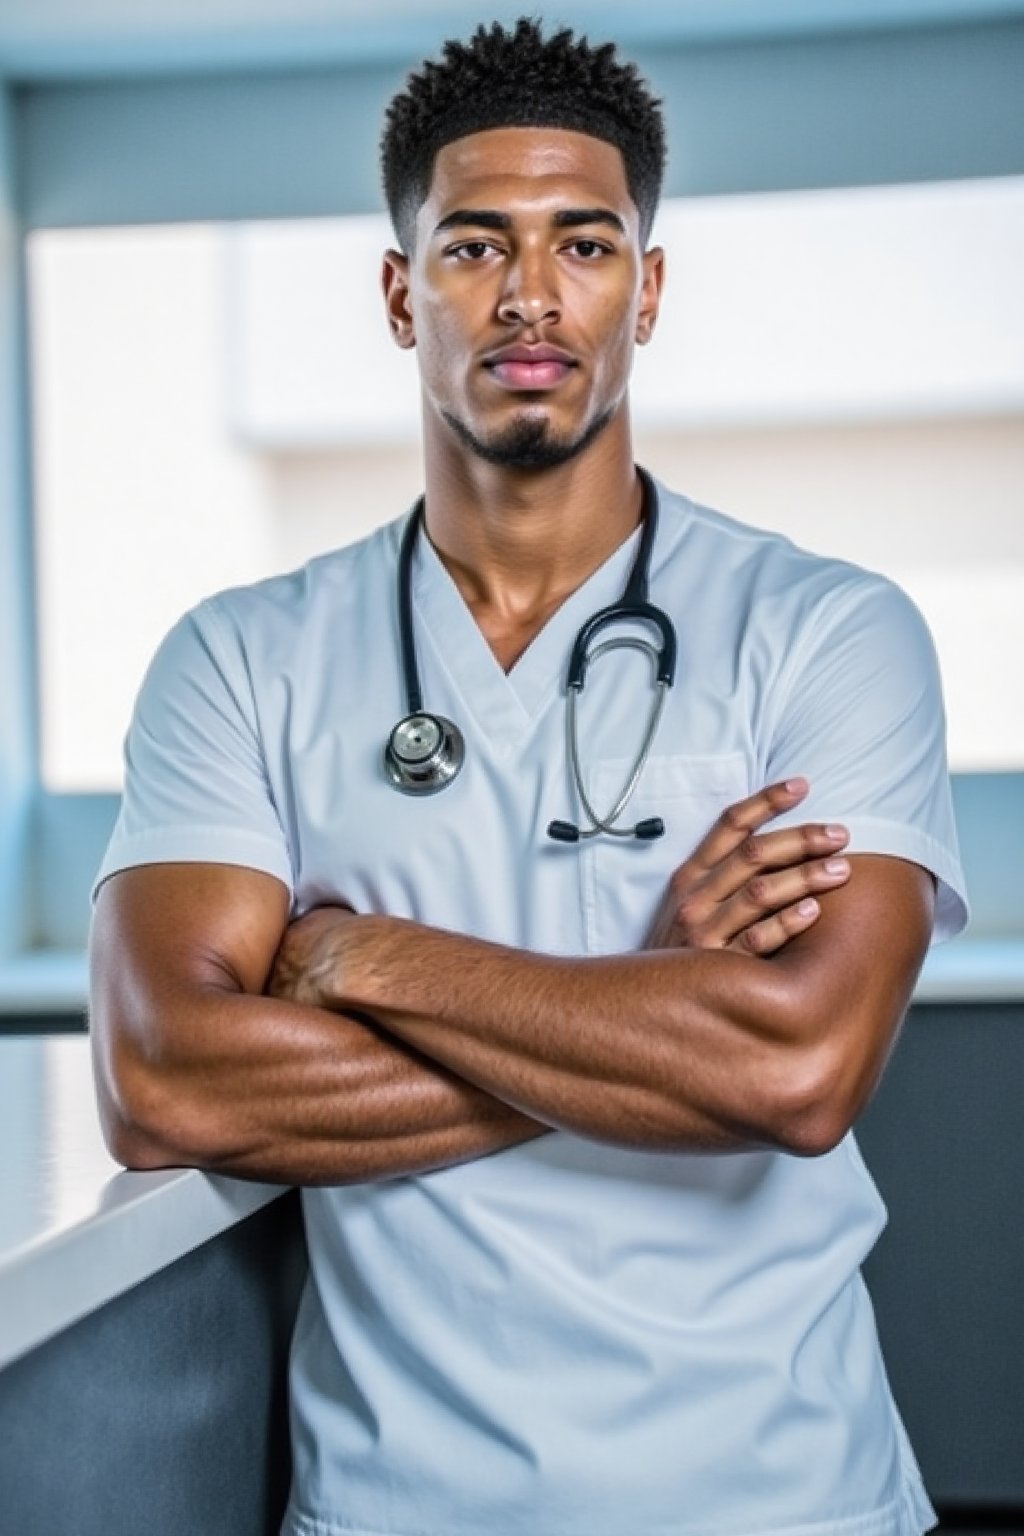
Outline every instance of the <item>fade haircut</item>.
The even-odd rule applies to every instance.
[[[467,43],[451,39],[443,45],[443,62],[426,61],[388,105],[381,145],[381,165],[385,195],[396,236],[406,254],[412,253],[416,214],[428,195],[436,155],[446,144],[470,134],[501,127],[552,127],[582,132],[614,145],[622,155],[629,192],[639,212],[642,245],[647,244],[660,195],[666,152],[660,100],[652,96],[634,64],[618,61],[614,43],[594,47],[565,28],[544,39],[539,21],[521,16],[511,32],[498,23],[480,26]]]

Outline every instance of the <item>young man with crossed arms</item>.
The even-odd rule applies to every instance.
[[[399,243],[383,260],[385,316],[396,344],[416,351],[423,396],[425,510],[410,575],[424,697],[466,734],[466,766],[442,794],[396,795],[380,752],[402,704],[394,581],[403,520],[298,572],[208,600],[174,628],[148,672],[128,738],[125,804],[98,881],[93,944],[93,1026],[101,1107],[112,1150],[132,1167],[181,1164],[302,1185],[311,1267],[291,1361],[294,1487],[287,1536],[736,1536],[781,1531],[908,1536],[934,1520],[888,1388],[859,1268],[885,1217],[848,1130],[880,1077],[932,931],[955,932],[964,911],[944,761],[942,709],[929,638],[904,596],[880,578],[806,553],[660,488],[650,593],[679,631],[679,671],[627,816],[661,815],[663,839],[552,844],[543,828],[572,806],[563,727],[565,658],[581,622],[620,595],[637,544],[643,488],[633,461],[627,389],[634,345],[650,341],[662,297],[664,253],[647,245],[665,161],[660,110],[634,69],[604,49],[525,21],[447,46],[390,104],[383,146],[384,183]],[[580,703],[581,754],[595,804],[611,804],[647,718],[650,672],[629,652],[596,663]]]

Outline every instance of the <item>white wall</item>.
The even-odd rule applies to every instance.
[[[636,443],[637,458],[668,485],[744,521],[779,530],[805,547],[879,569],[900,582],[924,610],[935,635],[946,688],[952,767],[961,771],[1024,767],[1024,687],[1019,687],[1020,659],[1024,654],[1024,415],[989,419],[869,423],[855,425],[640,434]],[[285,569],[406,509],[422,487],[418,451],[411,447],[281,456],[271,465],[269,486],[277,511],[277,563]]]
[[[222,587],[257,579],[275,569],[275,530],[265,493],[263,464],[226,432],[225,330],[223,248],[216,226],[170,226],[143,232],[145,260],[136,260],[135,241],[121,231],[78,231],[66,244],[39,242],[32,249],[35,501],[39,572],[40,670],[44,682],[43,763],[75,766],[50,773],[52,788],[111,788],[112,753],[117,754],[143,664],[173,621],[203,596]]]

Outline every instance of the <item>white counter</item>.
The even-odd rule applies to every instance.
[[[283,1188],[203,1174],[193,1169],[126,1172],[108,1156],[102,1141],[94,1100],[88,1042],[86,1036],[20,1037],[0,1037],[0,1368],[274,1199]]]

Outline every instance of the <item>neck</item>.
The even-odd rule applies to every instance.
[[[565,464],[545,471],[517,471],[489,464],[470,452],[446,441],[443,452],[426,452],[425,527],[433,544],[484,631],[503,629],[535,632],[555,608],[596,570],[638,525],[642,496],[633,461],[628,424],[612,422],[587,450]]]

